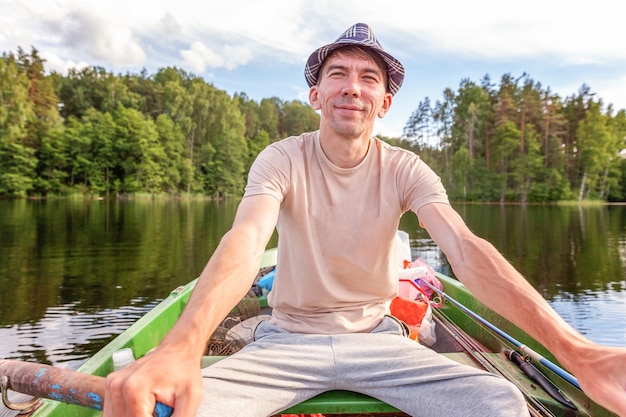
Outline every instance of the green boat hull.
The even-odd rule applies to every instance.
[[[436,309],[437,344],[433,348],[452,359],[499,373],[518,385],[527,397],[530,409],[539,409],[532,415],[550,415],[566,417],[585,416],[616,416],[592,402],[578,389],[540,364],[535,364],[565,395],[576,404],[578,411],[571,410],[558,403],[527,377],[511,362],[504,356],[504,350],[515,347],[447,301],[440,309]],[[100,376],[105,376],[113,371],[112,354],[122,348],[131,348],[136,357],[140,357],[158,345],[177,320],[189,299],[197,279],[176,289],[153,309],[86,362],[77,371]],[[287,414],[307,414],[311,413],[364,415],[377,414],[392,416],[404,415],[394,408],[377,400],[355,393],[344,391],[330,391],[283,412]],[[447,294],[516,339],[553,361],[553,356],[534,340],[512,324],[488,309],[474,298],[461,283],[452,278],[438,274]],[[44,399],[44,405],[30,415],[34,417],[93,417],[101,415],[99,411]],[[274,265],[276,257],[276,250],[267,251],[262,266]],[[203,366],[220,359],[220,357],[204,357]],[[459,339],[468,341],[469,346],[459,343]],[[262,305],[266,301],[262,296],[260,300]]]

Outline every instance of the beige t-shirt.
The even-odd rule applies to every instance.
[[[367,156],[357,167],[345,169],[337,167],[328,160],[321,149],[318,131],[273,143],[261,152],[251,168],[244,197],[261,194],[273,195],[281,204],[277,227],[279,237],[277,271],[268,301],[273,310],[272,322],[288,331],[304,333],[333,334],[370,331],[380,323],[398,289],[398,265],[395,247],[395,237],[402,214],[409,210],[417,213],[422,206],[433,202],[448,203],[448,199],[439,177],[415,154],[372,138]]]

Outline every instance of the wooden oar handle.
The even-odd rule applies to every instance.
[[[96,376],[46,365],[14,360],[0,360],[0,377],[9,377],[9,386],[11,390],[33,396],[91,408],[98,410],[103,410],[105,382],[103,377]],[[158,402],[152,416],[159,417],[169,417],[172,413],[172,408]]]

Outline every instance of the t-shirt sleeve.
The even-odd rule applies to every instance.
[[[406,210],[410,210],[417,214],[420,209],[424,206],[431,203],[442,203],[449,204],[448,196],[439,176],[420,158],[416,154],[409,155],[410,162],[401,165],[405,167],[399,171],[400,190],[402,190],[402,199]]]
[[[274,144],[265,148],[257,157],[253,163],[249,171],[247,184],[245,188],[244,197],[255,195],[264,194],[274,196],[281,204],[289,188],[289,175],[291,163],[287,154],[278,145]]]

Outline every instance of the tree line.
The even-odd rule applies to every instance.
[[[184,193],[215,197],[241,196],[249,166],[259,152],[273,141],[319,128],[319,115],[308,105],[297,100],[285,101],[275,97],[254,101],[241,92],[231,96],[201,78],[169,66],[151,75],[146,72],[115,75],[98,66],[70,70],[67,75],[45,72],[44,61],[34,47],[29,53],[19,48],[16,54],[4,52],[0,60],[0,197],[42,196],[80,194],[106,197],[140,193],[179,195]],[[545,202],[577,199],[626,200],[626,160],[624,156],[626,133],[626,112],[607,106],[585,85],[574,95],[562,98],[524,73],[517,78],[505,73],[496,85],[487,74],[480,82],[462,79],[457,91],[445,88],[442,98],[433,104],[428,97],[421,101],[406,123],[402,137],[381,139],[416,152],[440,174],[452,200],[491,201]]]
[[[493,83],[487,74],[478,83],[468,79],[462,80],[457,91],[445,88],[442,98],[433,104],[428,97],[420,102],[406,124],[401,142],[414,146],[440,175],[453,199],[476,201],[490,201],[543,202],[591,199],[609,201],[626,201],[626,110],[615,111],[611,105],[607,106],[584,83],[574,95],[562,98],[524,73],[519,78],[505,73],[498,83]]]
[[[0,62],[0,197],[66,195],[78,193],[99,196],[106,196],[142,193],[178,195],[184,193],[218,197],[241,195],[249,168],[255,156],[268,144],[281,138],[319,128],[319,116],[311,107],[299,101],[283,101],[274,97],[255,102],[242,93],[231,96],[202,79],[175,68],[163,68],[150,77],[145,70],[138,74],[115,75],[98,66],[70,70],[66,77],[57,73],[45,74],[43,60],[34,47],[29,54],[20,48],[17,53],[3,53]]]

